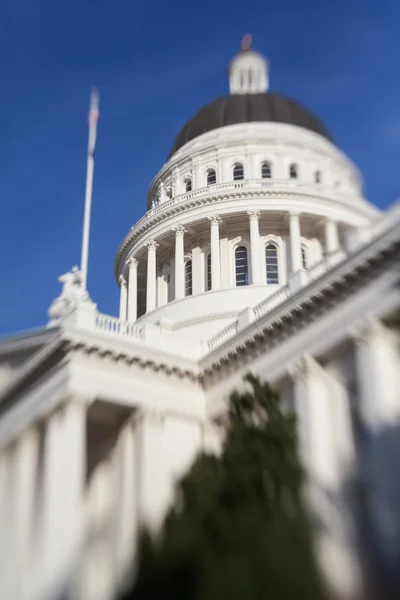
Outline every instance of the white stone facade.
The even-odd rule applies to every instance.
[[[243,376],[250,371],[279,388],[286,409],[297,412],[301,455],[310,477],[306,492],[310,509],[322,524],[315,541],[326,578],[340,596],[351,599],[362,595],[365,584],[366,549],[359,537],[367,520],[376,549],[390,572],[400,558],[400,496],[396,467],[400,452],[397,440],[400,417],[400,334],[392,318],[400,310],[399,285],[400,206],[383,215],[363,198],[359,173],[347,158],[329,141],[307,129],[280,123],[241,123],[206,132],[178,149],[150,184],[146,215],[130,230],[117,253],[114,271],[121,291],[119,318],[101,314],[81,287],[79,270],[62,276],[63,294],[52,303],[48,327],[4,339],[0,344],[0,598],[12,600],[52,600],[58,598],[109,600],[132,579],[136,534],[143,523],[156,531],[174,497],[174,484],[201,450],[219,453],[224,433],[224,417],[230,392],[244,387]],[[362,503],[356,500],[359,489],[368,490]],[[207,183],[211,168],[215,173]]]

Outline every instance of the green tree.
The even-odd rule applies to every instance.
[[[281,412],[278,394],[249,374],[246,379],[252,389],[248,392],[232,394],[229,405],[227,433],[221,456],[201,454],[178,486],[176,503],[167,515],[160,536],[153,540],[145,531],[140,540],[138,576],[134,588],[124,599],[131,600],[218,600],[297,599],[318,600],[324,597],[322,586],[312,547],[310,529],[301,496],[303,473],[298,457],[295,417]]]

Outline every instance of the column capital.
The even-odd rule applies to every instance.
[[[118,280],[120,287],[126,287],[126,283],[127,283],[125,278],[123,274],[121,274],[118,279]]]
[[[290,363],[287,369],[287,372],[290,378],[295,381],[304,381],[309,374],[323,376],[323,369],[316,359],[315,359],[310,355],[304,355]]]
[[[137,268],[139,262],[138,259],[134,258],[135,257],[130,257],[126,262],[127,265],[129,269],[133,268]]]
[[[180,224],[177,226],[172,228],[172,232],[173,230],[175,232],[175,236],[184,236],[184,235],[187,231],[183,225],[181,224]]]
[[[385,336],[389,334],[388,330],[380,320],[372,316],[364,319],[361,319],[348,329],[349,336],[357,346],[365,345],[369,344],[371,337],[376,336]]]
[[[299,218],[301,216],[301,212],[299,211],[288,211],[288,215],[289,219],[292,218]]]
[[[222,221],[221,217],[217,214],[218,215],[208,215],[207,218],[210,222],[211,226],[215,225],[219,225]]]
[[[152,250],[156,250],[156,249],[159,245],[153,238],[145,243],[145,247],[149,250],[148,251]]]
[[[246,212],[248,216],[250,221],[256,220],[257,222],[259,219],[260,215],[260,211],[252,211],[248,210]]]

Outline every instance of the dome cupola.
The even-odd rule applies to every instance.
[[[242,39],[241,51],[231,62],[229,68],[229,85],[231,94],[255,94],[264,93],[268,91],[269,84],[268,77],[269,66],[267,60],[260,54],[251,48],[252,40],[252,36],[248,34]]]
[[[229,68],[229,80],[230,94],[223,96],[204,106],[184,125],[178,134],[168,156],[168,160],[182,147],[187,143],[205,133],[226,126],[242,123],[256,122],[260,123],[271,122],[293,125],[312,131],[331,141],[331,137],[320,120],[311,112],[299,102],[278,93],[269,91],[269,64],[266,58],[251,48],[251,35],[245,35],[242,41],[241,51],[231,62]]]

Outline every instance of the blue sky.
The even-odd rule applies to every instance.
[[[60,289],[57,277],[79,262],[86,163],[87,119],[90,86],[94,84],[102,90],[94,188],[88,286],[91,296],[103,313],[118,314],[118,290],[113,277],[113,260],[120,241],[144,211],[147,187],[162,164],[181,125],[202,105],[227,92],[227,64],[238,50],[243,33],[252,32],[255,48],[268,56],[271,64],[271,88],[300,100],[321,117],[339,146],[352,158],[365,177],[367,197],[383,209],[396,199],[400,190],[400,58],[400,4],[396,0],[364,1],[281,0],[270,4],[264,0],[183,2],[178,0],[112,0],[2,0],[0,7],[0,43],[1,63],[0,126],[1,274],[0,334],[45,324],[47,308]]]

